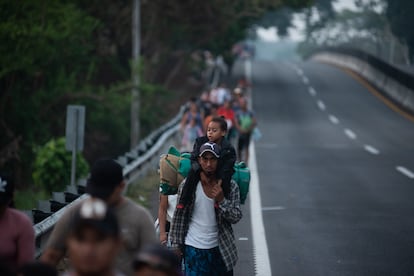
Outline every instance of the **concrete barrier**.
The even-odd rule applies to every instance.
[[[409,113],[414,114],[414,89],[402,83],[398,78],[398,74],[395,76],[390,76],[366,61],[355,56],[333,52],[325,51],[327,52],[319,52],[311,56],[311,59],[314,60],[331,64],[346,68],[356,73],[367,80],[377,88],[396,104]],[[406,77],[407,73],[401,72]]]

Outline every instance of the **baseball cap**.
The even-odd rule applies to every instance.
[[[81,203],[80,207],[76,211],[73,222],[73,233],[76,235],[80,233],[84,228],[89,227],[94,229],[101,233],[105,236],[112,236],[119,237],[120,233],[119,226],[116,216],[113,212],[103,200],[96,198],[89,198]]]
[[[14,185],[7,173],[0,173],[0,204],[7,204],[13,197],[14,189]]]
[[[205,152],[209,152],[213,153],[213,155],[217,158],[221,157],[220,156],[220,151],[219,147],[216,143],[212,142],[205,142],[200,148],[200,152],[199,156],[201,157]]]
[[[92,167],[89,179],[88,179],[86,188],[86,192],[92,196],[100,198],[105,200],[109,197],[116,187],[121,183],[123,179],[123,175],[122,168],[117,162],[111,159],[101,159],[96,161]]]
[[[181,268],[181,264],[180,259],[177,255],[166,247],[159,244],[149,244],[144,247],[139,253],[136,257],[133,262],[133,269],[138,270],[142,267],[149,266],[157,270],[165,272],[169,275],[182,275],[180,272]]]

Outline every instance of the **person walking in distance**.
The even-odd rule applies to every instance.
[[[127,275],[132,275],[131,263],[135,256],[145,244],[157,242],[153,220],[148,210],[122,195],[126,184],[123,177],[122,168],[118,163],[111,159],[102,159],[95,162],[91,170],[91,174],[86,187],[86,192],[92,197],[104,200],[114,211],[121,229],[122,247],[116,257],[116,267],[122,272]],[[65,254],[67,248],[66,241],[72,227],[74,215],[81,206],[81,202],[69,208],[57,222],[46,245],[44,252],[40,260],[56,266]]]
[[[189,102],[189,111],[185,112],[181,120],[180,125],[180,129],[182,136],[181,146],[180,151],[191,151],[191,147],[193,144],[196,138],[203,135],[203,125],[202,118],[197,105],[196,98],[191,98]]]
[[[220,151],[219,147],[216,143],[208,142],[201,146],[198,161],[201,169],[199,177],[190,182],[183,181],[178,192],[178,203],[174,214],[169,237],[172,249],[179,255],[184,255],[185,275],[195,275],[199,276],[210,275],[233,275],[233,269],[238,259],[236,246],[232,226],[242,218],[239,189],[237,183],[231,181],[229,191],[224,192],[218,180],[216,175]],[[185,196],[182,192],[184,185],[188,185],[189,191]]]
[[[247,106],[247,101],[245,98],[241,98],[239,102],[240,102],[240,109],[236,115],[235,125],[237,130],[239,134],[238,143],[238,153],[237,155],[239,160],[244,162],[248,165],[249,157],[249,147],[252,134],[255,127],[257,123],[256,118],[253,111],[249,110]]]

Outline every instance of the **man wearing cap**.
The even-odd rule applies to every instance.
[[[131,263],[134,257],[145,244],[152,243],[157,241],[152,217],[146,209],[123,196],[123,191],[126,185],[123,178],[122,167],[112,159],[101,159],[94,164],[91,170],[91,174],[87,184],[86,191],[91,197],[103,199],[114,211],[119,223],[121,229],[122,247],[116,259],[116,266],[119,270],[128,275],[132,275]],[[42,261],[55,265],[59,262],[66,252],[66,240],[70,232],[73,223],[74,215],[80,207],[80,204],[76,204],[65,212],[56,224],[47,243],[46,249],[41,257]]]
[[[119,276],[123,275],[115,267],[114,262],[121,245],[121,235],[117,219],[115,215],[105,202],[96,198],[89,198],[83,201],[74,214],[73,223],[67,239],[68,255],[71,265],[70,269],[64,276],[100,275],[105,276]]]
[[[17,269],[23,265],[34,260],[35,244],[35,236],[32,223],[29,218],[23,213],[10,207],[14,193],[14,186],[11,177],[10,177],[4,173],[0,173],[0,266],[5,267],[12,272],[16,272]]]
[[[238,184],[231,180],[230,192],[225,196],[216,176],[217,166],[220,155],[220,150],[218,145],[212,142],[207,142],[201,146],[198,161],[201,169],[199,177],[192,181],[185,184],[190,186],[191,191],[189,199],[177,202],[184,202],[177,205],[173,218],[169,237],[173,249],[180,255],[184,255],[185,271],[186,275],[233,275],[233,268],[237,261],[237,250],[231,224],[237,223],[242,217]],[[179,188],[178,199],[182,196],[182,189],[185,182],[184,180]]]

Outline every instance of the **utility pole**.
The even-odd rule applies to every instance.
[[[139,86],[140,82],[139,75],[140,48],[140,0],[133,0],[132,23],[132,56],[131,69],[132,77],[131,106],[131,149],[135,147],[138,143],[140,135],[140,97]]]

